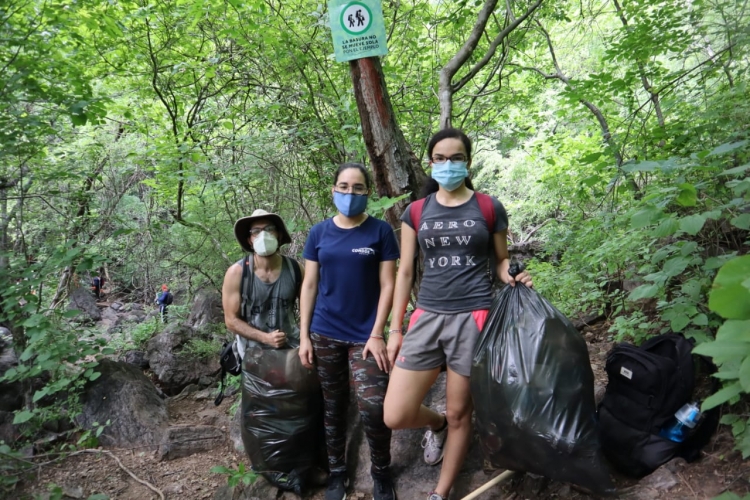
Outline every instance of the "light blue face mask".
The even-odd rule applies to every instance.
[[[337,209],[346,217],[354,217],[363,213],[367,207],[368,197],[367,195],[359,195],[351,193],[340,193],[334,190],[333,197],[334,203]]]
[[[442,187],[448,191],[452,191],[458,188],[464,181],[464,180],[468,175],[467,162],[453,162],[448,160],[440,164],[433,163],[431,177]]]

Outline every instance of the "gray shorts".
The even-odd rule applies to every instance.
[[[401,349],[396,359],[396,366],[407,370],[420,371],[435,369],[446,363],[449,369],[461,375],[469,377],[475,348],[482,328],[488,316],[488,310],[480,310],[468,312],[445,314],[416,309],[412,315],[407,333],[404,337]]]

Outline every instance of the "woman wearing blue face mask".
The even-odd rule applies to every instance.
[[[300,359],[307,368],[316,368],[323,389],[325,432],[330,475],[324,500],[344,500],[348,483],[345,460],[346,420],[350,382],[352,377],[359,410],[370,449],[374,500],[395,500],[395,493],[389,472],[391,431],[383,422],[383,402],[388,382],[389,365],[383,333],[391,305],[395,278],[395,262],[399,255],[398,245],[391,227],[384,221],[368,216],[365,211],[370,190],[370,178],[364,166],[357,163],[344,163],[336,171],[332,195],[339,214],[312,227],[304,248],[305,272],[300,299]]]
[[[387,350],[390,363],[394,364],[384,405],[386,424],[392,429],[429,427],[423,441],[425,461],[432,466],[444,462],[436,489],[428,494],[428,500],[446,500],[463,462],[470,443],[472,402],[469,381],[473,352],[492,300],[491,280],[488,271],[493,250],[496,262],[495,272],[504,283],[532,285],[530,276],[524,272],[514,278],[509,275],[509,256],[507,246],[508,219],[504,208],[496,198],[474,192],[468,178],[468,169],[471,164],[471,141],[461,130],[445,129],[434,135],[427,145],[433,182],[431,192],[408,208],[402,216],[400,262],[394,296]],[[439,374],[443,364],[447,365],[445,414],[438,413],[420,404]],[[415,309],[410,319],[408,333],[403,337],[401,327],[413,283],[414,260],[418,247],[422,253],[424,270]]]

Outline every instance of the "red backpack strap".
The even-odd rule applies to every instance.
[[[488,195],[479,192],[475,192],[481,213],[482,213],[488,226],[490,234],[493,234],[496,220],[495,213],[494,204],[492,198]]]
[[[425,201],[425,198],[423,198],[413,202],[409,205],[410,217],[415,233],[418,233],[421,217]]]

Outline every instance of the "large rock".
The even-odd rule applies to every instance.
[[[68,308],[70,310],[78,310],[82,312],[75,318],[85,323],[99,321],[101,318],[101,314],[96,304],[96,299],[90,290],[86,288],[77,288],[70,294]]]
[[[78,424],[87,429],[93,428],[94,421],[100,424],[110,421],[99,439],[102,446],[119,447],[148,446],[153,445],[156,449],[165,439],[168,427],[168,412],[166,402],[162,399],[149,379],[136,367],[128,364],[104,359],[97,368],[102,375],[94,381],[87,384],[82,395],[83,410],[76,420]]]
[[[226,440],[226,436],[224,431],[217,427],[209,425],[198,425],[194,426],[186,425],[181,426],[173,426],[168,429],[167,438],[160,448],[159,455],[162,460],[171,460],[188,456],[216,448],[224,444]]]
[[[195,295],[189,316],[186,323],[196,330],[200,330],[206,325],[224,322],[224,317],[221,298],[218,292],[212,289],[201,289]]]
[[[121,322],[123,318],[119,313],[118,315],[118,310],[112,307],[108,307],[101,312],[100,324],[105,332],[110,333],[115,331],[117,327]]]
[[[21,436],[20,427],[14,424],[13,426],[14,414],[11,412],[0,410],[0,441],[4,441],[6,444],[13,443]]]
[[[144,370],[149,368],[149,363],[147,358],[145,352],[138,350],[131,350],[125,352],[119,357],[119,361],[125,362],[125,363],[136,366],[139,368]]]
[[[189,384],[197,384],[202,376],[210,376],[216,374],[220,369],[217,350],[216,356],[200,359],[182,352],[183,348],[188,341],[196,337],[196,333],[188,326],[170,322],[161,333],[149,340],[146,350],[146,357],[152,371],[157,378],[162,390],[167,394],[171,396],[178,394]]]

